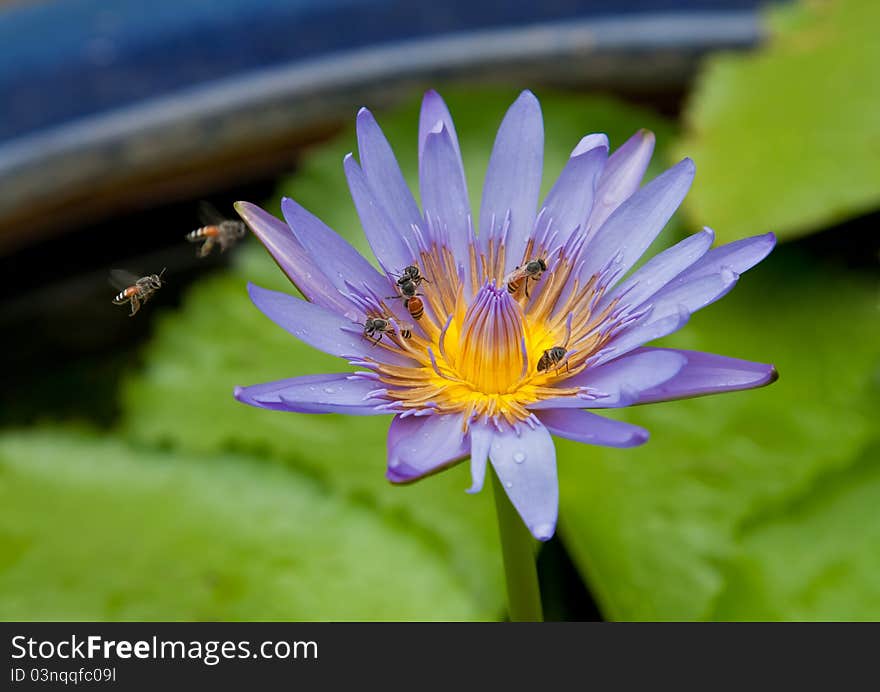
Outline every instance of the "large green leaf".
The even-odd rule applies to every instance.
[[[775,8],[768,15],[770,37],[765,46],[750,54],[721,55],[709,59],[688,107],[686,135],[678,150],[697,161],[698,175],[685,207],[697,222],[713,226],[723,240],[772,230],[785,239],[813,232],[880,206],[880,43],[876,38],[880,20],[880,3],[861,0],[840,0],[836,2],[807,2]]]
[[[448,570],[444,557],[410,530],[376,513],[368,503],[330,492],[319,482],[282,468],[231,455],[200,459],[151,451],[137,451],[117,441],[81,434],[42,429],[0,435],[0,618],[6,620],[135,620],[466,619],[495,617],[494,603],[478,603],[469,587]]]
[[[356,497],[433,548],[485,606],[502,612],[504,599],[494,515],[487,493],[476,497],[463,493],[471,482],[464,466],[407,487],[393,487],[384,479],[386,419],[299,415],[247,408],[231,399],[232,386],[314,373],[348,370],[346,363],[317,353],[271,323],[250,302],[245,291],[246,280],[281,290],[293,290],[263,250],[254,244],[242,249],[233,272],[200,282],[188,295],[181,311],[161,318],[155,338],[146,350],[146,366],[125,386],[125,430],[130,437],[147,443],[161,443],[191,452],[217,452],[234,449],[284,461],[302,473],[313,476],[341,497]],[[547,129],[547,169],[551,178],[558,173],[578,139],[589,130],[605,130],[617,145],[639,127],[653,127],[661,141],[669,141],[669,126],[657,117],[607,100],[555,96],[543,99]],[[351,132],[310,155],[299,174],[285,184],[284,190],[364,248],[359,225],[341,168],[342,157],[354,144]],[[456,122],[473,190],[486,164],[496,128],[515,93],[477,97],[452,94],[449,100]],[[415,186],[417,103],[380,119],[411,181]]]
[[[565,444],[560,445],[563,536],[609,616],[617,619],[880,618],[876,541],[880,531],[880,453],[870,442],[877,433],[877,413],[880,400],[880,322],[877,318],[876,282],[800,258],[796,247],[785,247],[744,278],[732,294],[695,317],[685,329],[667,341],[677,346],[776,363],[781,379],[768,389],[635,408],[618,413],[621,418],[648,427],[653,437],[644,447],[624,451]]]

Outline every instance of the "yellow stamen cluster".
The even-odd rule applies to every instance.
[[[469,302],[453,256],[447,248],[434,245],[419,255],[419,270],[431,283],[421,286],[425,312],[409,340],[396,334],[380,346],[408,356],[418,364],[411,367],[381,364],[373,366],[391,399],[401,409],[421,409],[429,406],[439,413],[463,413],[465,427],[476,416],[498,417],[512,424],[529,418],[528,405],[543,399],[577,395],[580,388],[564,386],[564,380],[586,368],[586,360],[607,343],[610,331],[600,329],[615,308],[613,303],[595,314],[591,307],[599,296],[596,276],[581,286],[572,275],[575,258],[556,252],[539,281],[532,281],[527,298],[524,282],[511,294],[504,283],[505,249],[489,240],[486,254],[471,246],[468,294],[474,297]],[[546,350],[562,345],[569,353],[564,363],[538,371],[538,363]],[[521,265],[537,257],[546,258],[547,249],[528,244]]]

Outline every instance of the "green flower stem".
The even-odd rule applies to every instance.
[[[490,467],[490,474],[493,480],[493,488],[501,542],[506,579],[510,621],[515,622],[543,622],[543,615],[535,560],[536,542],[511,503],[494,470]]]

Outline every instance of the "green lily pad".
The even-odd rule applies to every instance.
[[[443,556],[407,528],[387,520],[366,503],[331,492],[317,480],[235,454],[203,458],[134,449],[118,441],[82,433],[39,429],[29,432],[8,432],[0,436],[0,616],[5,620],[262,620],[486,619],[497,616],[494,604],[476,601],[470,588],[450,571]]]
[[[700,313],[666,344],[777,364],[781,380],[766,389],[639,407],[618,412],[618,417],[647,427],[653,437],[638,449],[616,450],[559,444],[562,536],[609,618],[626,620],[705,619],[880,619],[880,592],[876,584],[877,552],[870,546],[880,531],[880,514],[867,508],[878,506],[880,458],[875,440],[880,384],[880,323],[877,319],[876,282],[801,257],[796,247],[778,249],[765,263],[745,276],[731,295]]]
[[[769,37],[765,45],[750,54],[723,54],[709,58],[687,109],[685,137],[676,150],[696,160],[698,175],[685,207],[693,221],[712,226],[724,241],[768,231],[776,232],[782,239],[800,237],[880,207],[880,42],[876,39],[880,20],[880,3],[857,0],[843,0],[831,3],[807,2],[776,7],[767,14]]]

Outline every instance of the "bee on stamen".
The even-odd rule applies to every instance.
[[[370,338],[374,340],[374,345],[379,343],[383,335],[387,334],[390,335],[394,333],[393,328],[389,320],[378,317],[368,317],[364,325],[364,333],[365,337]]]
[[[131,310],[129,317],[135,316],[141,305],[147,302],[152,295],[162,287],[165,268],[158,274],[147,275],[139,278],[135,275],[121,270],[111,270],[111,282],[115,287],[123,289],[113,298],[112,302],[117,305],[130,304]]]
[[[424,281],[430,283],[427,278],[421,275],[418,267],[414,265],[411,265],[404,268],[402,274],[398,275],[394,274],[397,278],[396,282],[398,286],[401,286],[408,282],[411,282],[417,286],[421,284]]]
[[[532,260],[521,266],[519,266],[505,278],[508,292],[513,295],[517,293],[522,286],[527,299],[529,296],[529,281],[538,281],[543,272],[547,270],[547,266],[544,259],[538,258]]]
[[[567,352],[566,348],[561,346],[556,346],[545,350],[542,355],[537,364],[537,372],[543,372],[548,370],[554,366],[558,375],[560,365],[563,361],[567,372],[569,371],[568,361],[565,357]]]
[[[247,233],[247,228],[244,222],[224,219],[211,205],[204,203],[200,206],[200,217],[205,225],[191,232],[184,237],[191,243],[203,242],[197,253],[198,257],[203,258],[209,255],[215,245],[219,244],[222,253],[234,245]]]
[[[404,306],[415,320],[419,320],[424,315],[424,304],[416,290],[416,282],[412,278],[402,278],[397,282],[400,295],[394,296],[387,296],[388,299],[404,299]],[[424,277],[419,278],[424,279]]]
[[[374,340],[374,345],[379,343],[383,335],[387,335],[391,336],[395,334],[394,327],[389,319],[382,317],[368,317],[364,325],[364,336]],[[405,339],[412,339],[412,332],[410,328],[403,325],[400,329],[400,336]]]

